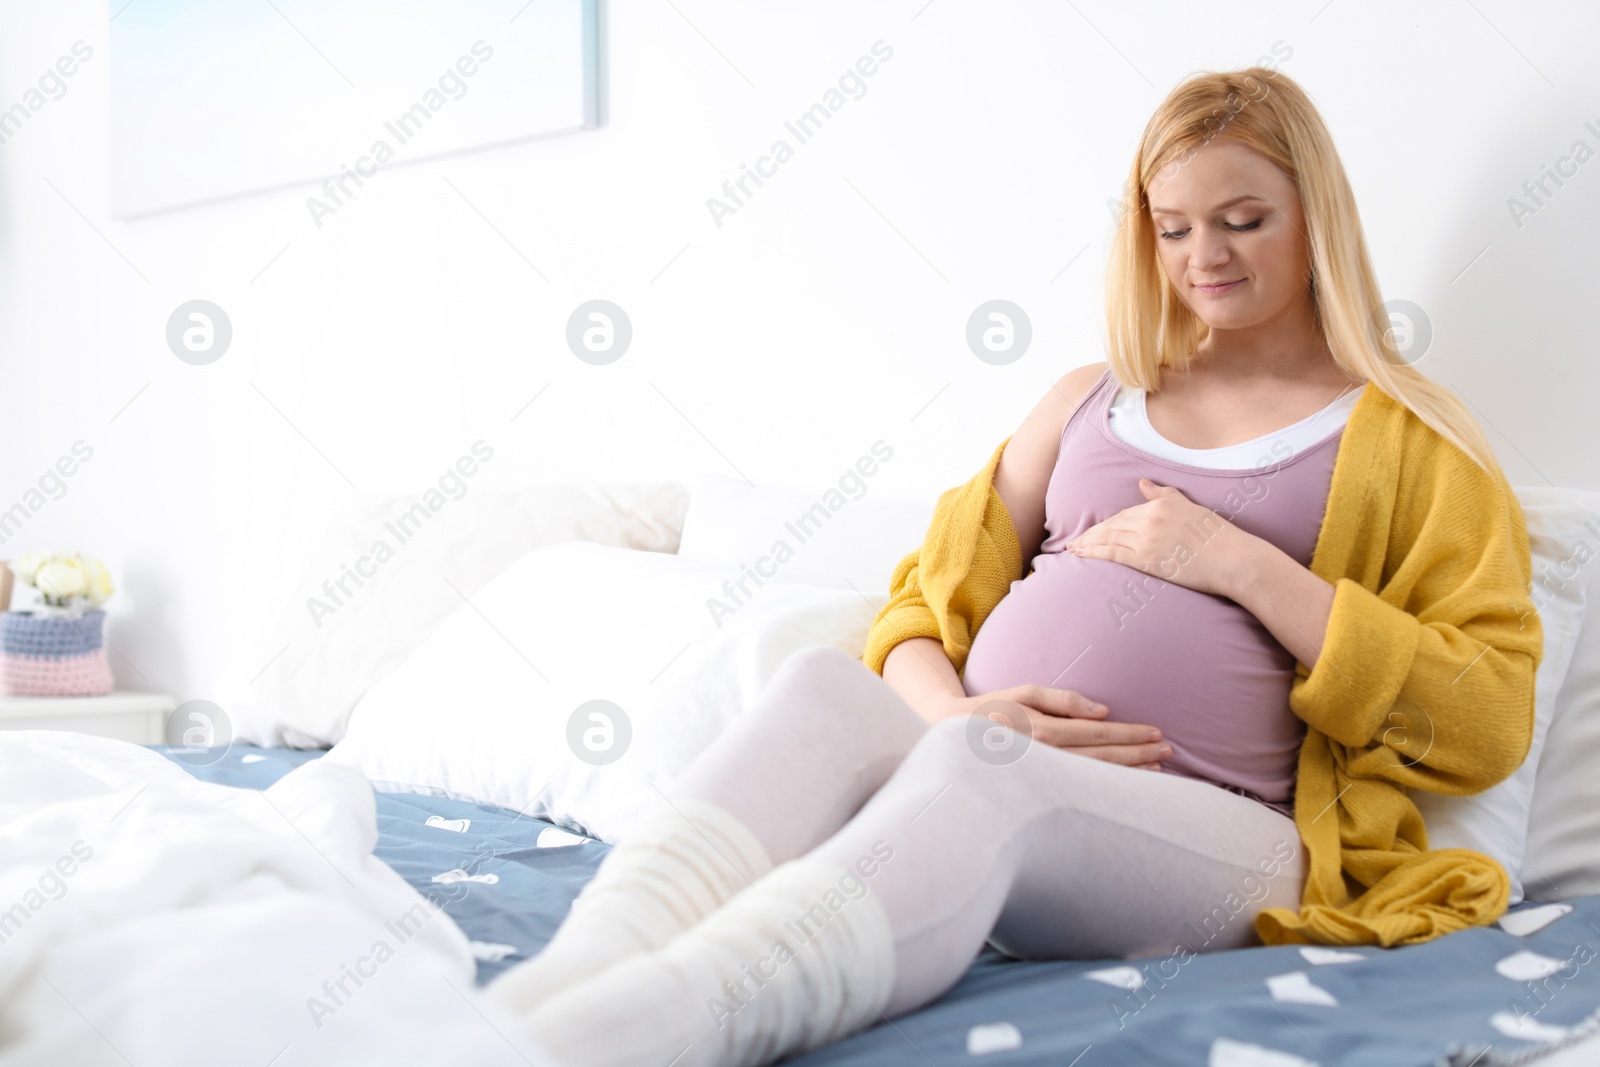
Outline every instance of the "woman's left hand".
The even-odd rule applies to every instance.
[[[1147,502],[1130,507],[1087,529],[1063,547],[1081,556],[1115,561],[1194,590],[1232,598],[1244,574],[1250,553],[1260,539],[1239,529],[1216,512],[1191,501],[1180,490],[1141,478],[1138,485]]]

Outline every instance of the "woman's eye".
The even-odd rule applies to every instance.
[[[1245,224],[1229,225],[1229,228],[1239,232],[1244,232],[1256,229],[1261,225],[1263,219],[1257,219]],[[1165,231],[1160,233],[1160,238],[1171,240],[1179,239],[1188,232],[1187,227],[1183,230],[1169,232]]]

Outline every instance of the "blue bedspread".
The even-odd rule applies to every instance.
[[[375,794],[378,837],[375,853],[417,890],[440,904],[474,943],[479,955],[477,977],[479,985],[543,948],[610,846],[505,808],[422,795],[379,792]],[[174,760],[199,779],[232,786],[264,789],[301,764],[322,755],[324,751],[265,748],[234,744],[213,763]],[[467,875],[465,880],[434,881],[454,870]],[[169,746],[150,746],[173,759]]]
[[[1470,929],[1414,947],[1340,950],[1269,947],[1124,961],[1022,962],[986,949],[960,983],[936,1004],[795,1060],[793,1066],[982,1063],[1015,1065],[1190,1064],[1236,1067],[1495,1065],[1600,1031],[1600,895],[1548,907],[1525,902],[1507,915],[1551,920],[1522,936],[1497,926]],[[378,793],[378,855],[420,891],[436,899],[475,943],[480,984],[544,946],[609,847],[502,808],[418,795]],[[237,745],[209,766],[182,765],[203,780],[261,789],[318,753]]]

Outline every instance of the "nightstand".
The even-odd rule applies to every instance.
[[[0,696],[0,730],[47,729],[80,732],[142,744],[164,744],[167,715],[177,706],[177,702],[167,694],[116,691],[102,696]]]

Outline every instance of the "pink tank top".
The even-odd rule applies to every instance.
[[[1073,690],[1107,706],[1109,720],[1158,726],[1173,753],[1161,763],[1165,772],[1205,780],[1291,815],[1298,755],[1305,728],[1288,704],[1296,660],[1250,612],[1226,597],[1201,593],[1113,561],[1078,557],[1061,546],[1097,522],[1146,500],[1136,484],[1140,476],[1170,486],[1309,567],[1320,529],[1343,426],[1296,453],[1286,440],[1274,441],[1252,469],[1223,470],[1193,466],[1150,454],[1118,438],[1109,426],[1109,409],[1120,385],[1108,370],[1067,420],[1045,499],[1045,538],[1027,576],[1015,582],[975,635],[962,678],[966,693],[976,695],[1028,683]]]

